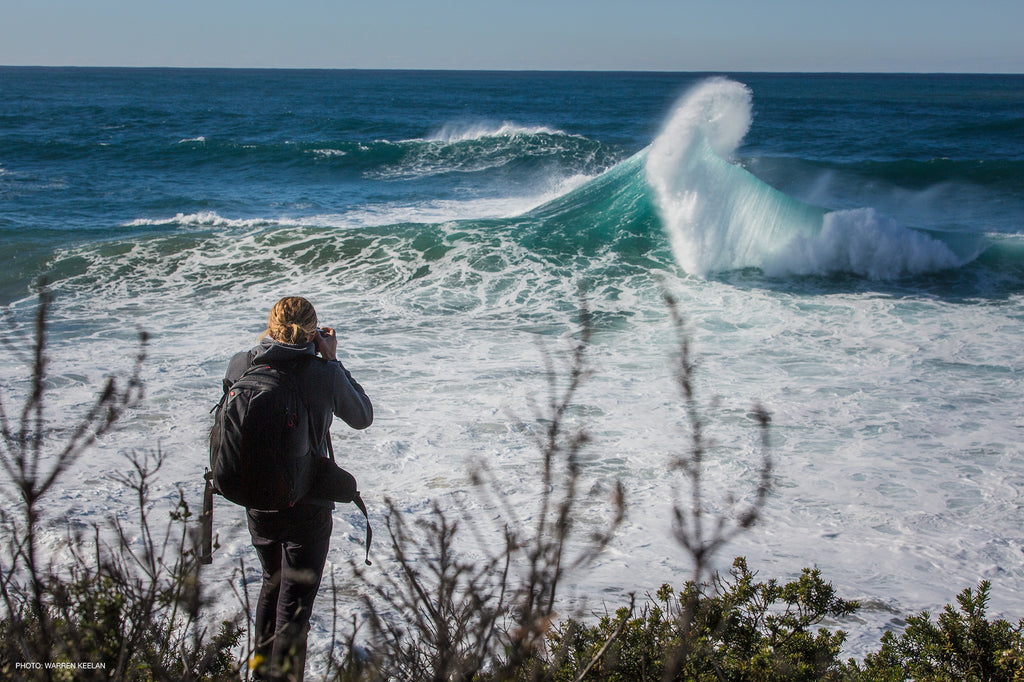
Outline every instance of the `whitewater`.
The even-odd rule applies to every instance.
[[[593,372],[580,393],[571,419],[593,437],[582,458],[589,499],[579,518],[580,538],[607,522],[613,480],[624,483],[629,513],[609,549],[567,583],[564,611],[602,612],[690,575],[690,562],[671,536],[669,499],[683,485],[667,469],[689,442],[673,369],[677,343],[662,293],[677,299],[698,364],[697,389],[714,443],[705,471],[711,505],[752,494],[762,456],[752,404],[770,411],[774,487],[761,521],[715,557],[720,568],[742,554],[762,577],[789,578],[810,565],[863,608],[839,627],[849,632],[848,655],[863,655],[909,614],[938,608],[981,579],[992,580],[992,614],[1024,615],[1024,465],[1020,457],[1024,343],[1021,159],[1001,141],[1021,136],[1019,119],[989,120],[1012,83],[775,76],[520,75],[496,98],[496,74],[154,73],[103,71],[48,75],[81,99],[83,121],[44,124],[40,113],[56,111],[38,74],[22,74],[21,111],[8,102],[0,166],[0,226],[6,270],[0,288],[19,340],[34,311],[33,281],[45,273],[56,296],[48,342],[52,352],[50,419],[58,425],[82,413],[105,376],[130,368],[139,329],[149,332],[145,401],[66,478],[48,506],[46,545],[55,562],[64,557],[66,529],[132,516],[132,495],[110,479],[129,453],[158,448],[169,455],[154,493],[155,511],[173,508],[179,489],[198,507],[209,422],[228,357],[255,342],[271,304],[282,295],[305,294],[342,339],[338,355],[374,401],[376,423],[363,433],[334,427],[335,451],[359,480],[377,532],[375,570],[394,569],[383,534],[385,498],[415,517],[432,506],[501,522],[498,510],[473,491],[469,467],[482,459],[497,471],[515,509],[530,510],[537,497],[538,456],[530,435],[531,401],[546,397],[546,358],[558,360],[579,335],[578,294],[584,291],[595,329],[587,357]],[[214,522],[220,541],[211,575],[225,587],[242,558],[250,587],[259,583],[242,511],[218,500]],[[343,609],[354,608],[359,588],[347,564],[362,559],[362,517],[354,508],[337,510],[329,566],[336,572]],[[27,388],[23,364],[0,364],[0,389],[7,409]],[[314,651],[327,649],[330,608],[317,608],[311,638]],[[994,93],[979,113],[963,110],[964,91]],[[257,113],[248,106],[255,90],[275,93]],[[116,92],[132,81],[138,101],[126,104]],[[238,606],[226,598],[213,615],[230,615]],[[381,94],[380,77],[404,97]]]

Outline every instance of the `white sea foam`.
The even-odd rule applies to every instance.
[[[479,123],[449,123],[427,138],[428,141],[436,141],[448,143],[456,143],[498,137],[506,138],[538,135],[561,136],[568,135],[563,131],[545,126],[527,126],[509,122],[505,122],[498,124],[478,122]]]
[[[347,152],[343,150],[325,148],[321,149],[317,149],[311,150],[311,153],[316,156],[324,158],[333,158],[346,156]]]
[[[186,227],[212,227],[238,229],[279,226],[284,227],[300,226],[341,228],[348,229],[392,225],[402,223],[437,223],[454,221],[508,218],[524,213],[586,184],[593,176],[578,174],[554,179],[541,185],[535,192],[527,192],[520,196],[483,197],[464,200],[435,200],[412,203],[393,202],[361,205],[342,213],[327,213],[292,217],[230,218],[213,211],[205,211],[189,214],[179,213],[172,217],[138,218],[125,223],[124,227],[137,227],[171,225]]]
[[[586,183],[591,177],[582,175],[563,179],[537,194],[518,197],[488,197],[469,200],[435,200],[413,204],[393,203],[362,206],[344,213],[334,214],[321,214],[280,221],[284,224],[294,224],[313,227],[333,227],[346,228],[383,226],[404,223],[417,223],[432,224],[452,221],[479,220],[507,218],[522,214]]]
[[[943,243],[924,234],[907,229],[870,208],[826,213],[824,217],[823,229],[816,235],[797,235],[771,258],[765,259],[765,272],[772,275],[809,274],[823,275],[835,272],[847,272],[878,280],[893,279],[909,275],[957,267],[961,264],[960,259]]]
[[[232,219],[223,217],[212,210],[189,214],[179,213],[172,217],[166,218],[139,218],[126,223],[124,227],[135,227],[169,225],[237,228],[254,227],[264,225],[271,225],[279,223],[280,219]]]

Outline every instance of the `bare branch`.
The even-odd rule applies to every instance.
[[[515,418],[520,430],[531,434],[540,458],[540,478],[532,515],[515,508],[495,471],[484,461],[473,466],[469,474],[475,490],[485,506],[499,510],[502,523],[487,528],[467,509],[459,495],[453,498],[460,522],[453,522],[435,502],[428,518],[409,525],[394,504],[388,502],[387,524],[398,572],[386,573],[370,583],[372,598],[365,599],[373,645],[383,676],[397,679],[472,680],[487,662],[493,679],[505,679],[541,652],[565,574],[586,565],[603,550],[625,516],[624,489],[617,480],[613,486],[613,519],[574,551],[578,512],[582,502],[580,453],[591,441],[584,428],[568,423],[579,391],[590,374],[585,355],[592,333],[591,317],[584,301],[580,301],[580,331],[566,354],[561,373],[555,356],[542,347],[541,355],[546,374],[546,395],[542,402],[528,402],[535,423],[528,425]],[[474,540],[472,561],[463,558],[465,536]],[[353,566],[358,576],[368,577],[362,567]]]

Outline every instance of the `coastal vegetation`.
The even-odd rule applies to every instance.
[[[544,354],[548,380],[546,394],[518,426],[535,440],[539,471],[534,509],[515,509],[504,494],[500,473],[481,461],[471,473],[475,492],[502,521],[481,518],[466,507],[453,512],[438,505],[415,517],[389,500],[385,517],[392,568],[370,570],[353,562],[351,576],[332,576],[321,592],[318,610],[334,608],[331,647],[320,662],[312,661],[306,678],[352,682],[384,680],[476,681],[783,680],[1024,680],[1024,623],[989,618],[987,608],[992,586],[987,580],[963,591],[935,619],[927,612],[908,616],[903,632],[886,632],[877,649],[859,661],[843,657],[843,619],[857,612],[860,604],[840,597],[818,570],[806,569],[793,580],[763,579],[739,556],[724,575],[711,569],[715,561],[738,534],[753,532],[773,491],[769,412],[756,404],[747,413],[760,441],[761,460],[752,464],[746,490],[709,491],[703,469],[713,450],[708,432],[714,403],[702,404],[695,391],[696,364],[677,304],[665,297],[679,339],[675,370],[680,399],[680,420],[690,437],[681,453],[666,453],[674,537],[693,571],[681,584],[665,584],[653,595],[629,594],[628,602],[604,614],[561,615],[559,598],[568,579],[585,571],[612,540],[627,514],[628,492],[618,480],[593,486],[580,455],[593,444],[572,406],[591,371],[586,354],[592,329],[585,301],[567,354]],[[212,594],[202,559],[198,520],[183,491],[165,523],[152,520],[150,488],[166,458],[161,451],[128,454],[116,478],[135,498],[134,520],[84,528],[70,525],[59,561],[40,544],[43,513],[58,482],[143,399],[141,368],[146,355],[146,336],[141,333],[132,369],[106,383],[80,420],[55,428],[47,419],[47,318],[52,299],[44,285],[40,292],[30,353],[5,336],[5,348],[28,365],[23,404],[16,410],[0,395],[0,475],[4,477],[0,515],[0,678],[32,680],[236,680],[250,677],[251,619],[243,580],[234,595]],[[357,614],[345,614],[336,600],[338,578],[355,586],[363,597]],[[205,614],[212,600],[234,599],[240,603],[236,619],[212,624]],[[602,509],[600,527],[581,523],[583,510]]]

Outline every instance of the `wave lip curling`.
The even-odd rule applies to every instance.
[[[647,150],[645,174],[677,264],[688,273],[700,276],[751,267],[763,270],[769,276],[848,273],[873,279],[887,279],[958,267],[977,256],[977,248],[964,258],[939,239],[904,227],[871,208],[831,211],[802,202],[766,184],[732,161],[752,122],[752,93],[747,86],[725,78],[711,78],[695,86],[680,99],[661,132]]]

